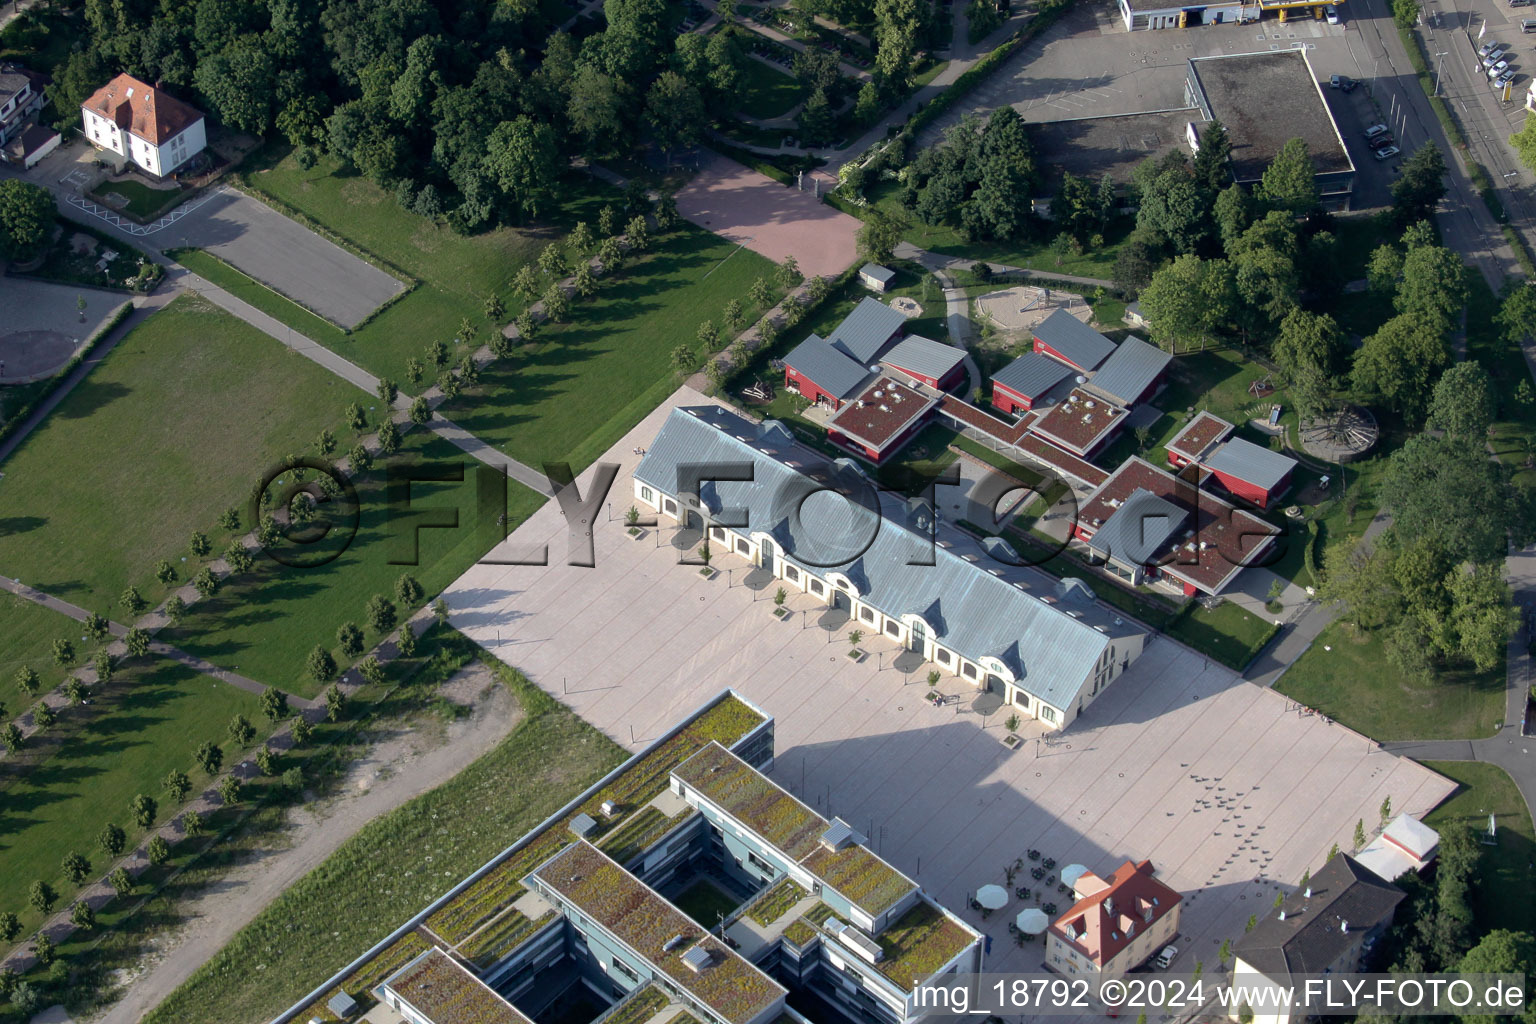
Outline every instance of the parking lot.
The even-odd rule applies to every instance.
[[[1307,713],[1170,640],[1154,638],[1143,655],[1061,738],[1049,744],[1025,727],[1026,745],[1014,752],[1003,746],[1003,715],[972,704],[973,691],[951,676],[940,687],[965,699],[938,709],[923,699],[927,666],[895,665],[895,646],[869,637],[862,663],[845,657],[846,637],[820,628],[811,598],[796,593],[787,621],[772,617],[772,587],[750,588],[742,561],[721,555],[712,581],[677,563],[669,528],[631,540],[623,528],[636,449],[649,443],[672,406],[710,401],[684,388],[607,453],[621,471],[594,528],[595,568],[565,566],[566,523],[555,502],[547,503],[489,557],[510,558],[547,544],[552,566],[476,565],[445,592],[454,624],[630,749],[637,749],[723,687],[736,687],[777,717],[777,781],[821,812],[846,817],[886,857],[994,938],[993,970],[1036,970],[1042,946],[1015,947],[1005,930],[1020,902],[986,920],[964,907],[976,887],[1002,881],[1004,868],[1033,847],[1058,860],[1108,872],[1128,857],[1152,859],[1164,880],[1187,895],[1180,946],[1213,970],[1220,941],[1239,936],[1249,915],[1267,912],[1278,886],[1321,864],[1333,842],[1348,849],[1357,819],[1372,827],[1384,797],[1397,809],[1423,814],[1452,791],[1452,783],[1344,728]]]
[[[1386,205],[1398,161],[1377,162],[1359,133],[1368,124],[1394,116],[1397,108],[1389,93],[1396,73],[1352,20],[1350,3],[1344,6],[1344,23],[1336,27],[1312,18],[1281,23],[1270,16],[1260,23],[1127,32],[1111,0],[1094,0],[1077,6],[1056,25],[1014,55],[995,75],[928,129],[921,140],[928,145],[940,140],[943,130],[968,111],[982,113],[1008,103],[1028,121],[1039,122],[1185,108],[1186,63],[1190,58],[1304,48],[1358,171],[1353,206],[1363,208]],[[1411,120],[1396,118],[1393,126],[1405,154],[1427,137]],[[1365,84],[1347,96],[1326,86],[1332,74],[1347,75]],[[1419,88],[1410,77],[1405,84]]]

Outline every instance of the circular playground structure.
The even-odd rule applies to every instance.
[[[46,330],[28,330],[0,335],[0,384],[19,384],[50,376],[67,364],[74,354],[77,340],[58,331]]]
[[[1304,422],[1299,426],[1302,448],[1309,454],[1319,459],[1340,464],[1350,462],[1367,454],[1379,440],[1379,428],[1377,422],[1368,409],[1353,405],[1347,405],[1326,416]]]

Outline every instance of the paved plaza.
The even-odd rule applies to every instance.
[[[118,307],[131,300],[132,295],[14,277],[0,277],[0,306],[5,312],[0,321],[0,381],[16,383],[52,374],[64,366],[82,343],[101,326]],[[78,308],[81,297],[86,300],[83,312]]]
[[[985,920],[966,908],[968,893],[1002,879],[1005,867],[1034,847],[1059,861],[1109,871],[1129,857],[1151,857],[1164,880],[1187,895],[1181,945],[1213,970],[1220,941],[1241,935],[1248,916],[1267,912],[1278,886],[1320,866],[1333,842],[1348,850],[1357,819],[1373,827],[1385,796],[1397,810],[1423,814],[1452,792],[1454,784],[1338,725],[1292,708],[1287,701],[1161,636],[1065,734],[1050,744],[1033,734],[1018,752],[1002,746],[1004,712],[983,713],[957,678],[945,677],[940,689],[966,699],[939,709],[923,699],[926,670],[878,638],[864,641],[870,656],[860,664],[846,658],[845,625],[831,635],[817,624],[819,609],[806,594],[792,596],[788,621],[772,618],[772,587],[733,556],[721,555],[713,581],[677,561],[670,527],[632,541],[623,528],[638,446],[647,445],[672,406],[710,401],[684,388],[616,445],[606,458],[623,467],[594,528],[595,568],[565,566],[566,524],[556,502],[547,503],[490,556],[514,558],[547,544],[553,566],[475,566],[445,593],[454,624],[630,749],[637,749],[724,686],[738,688],[777,719],[777,781],[821,812],[844,817],[869,835],[872,847],[994,938],[992,970],[1036,970],[1044,947],[1017,948],[1006,931],[1020,901]]]
[[[698,173],[675,195],[679,213],[688,221],[748,248],[778,263],[793,254],[804,276],[835,276],[853,263],[857,255],[856,235],[860,221],[831,207],[813,195],[810,175],[806,177],[805,192],[783,185],[724,156],[704,150]]]

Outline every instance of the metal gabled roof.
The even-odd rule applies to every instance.
[[[813,333],[785,357],[785,363],[840,400],[854,393],[868,376],[870,371],[843,351],[835,347]]]
[[[885,354],[883,361],[903,371],[937,380],[943,378],[964,360],[965,352],[958,348],[915,335],[906,337]]]
[[[1123,405],[1128,405],[1134,402],[1169,364],[1173,355],[1132,336],[1126,338],[1104,362],[1087,386]]]
[[[1142,488],[1137,488],[1094,534],[1086,543],[1090,549],[1103,556],[1112,558],[1124,564],[1149,565],[1160,550],[1175,536],[1189,518],[1186,510]]]
[[[1233,438],[1217,448],[1205,461],[1206,468],[1234,477],[1263,488],[1267,491],[1278,485],[1297,464],[1294,459],[1240,438]]]
[[[935,632],[935,639],[971,661],[1006,653],[1005,661],[1026,690],[1057,709],[1071,706],[1111,638],[1078,617],[993,574],[983,554],[967,557],[903,526],[900,498],[890,497],[887,511],[870,483],[835,471],[825,462],[810,463],[803,448],[761,450],[745,439],[754,437],[754,425],[717,407],[675,409],[648,448],[634,477],[676,495],[679,465],[752,463],[752,482],[719,480],[710,485],[721,507],[744,510],[749,525],[742,532],[764,531],[774,538],[786,560],[817,576],[839,571],[853,579],[862,599],[891,616],[920,614]]]
[[[1115,347],[1113,343],[1085,323],[1062,308],[1058,308],[1036,326],[1033,331],[1033,337],[1047,345],[1077,366],[1085,370],[1096,369],[1111,353]]]
[[[1041,353],[1031,351],[1021,356],[991,376],[992,381],[1032,400],[1045,394],[1075,371],[1070,367]]]
[[[888,340],[903,327],[906,321],[905,315],[874,298],[866,296],[858,304],[828,337],[827,342],[863,365],[873,361]]]

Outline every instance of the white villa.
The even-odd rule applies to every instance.
[[[82,103],[83,134],[99,150],[116,155],[116,169],[121,172],[129,162],[153,176],[163,177],[175,171],[206,147],[206,131],[202,113],[159,89],[126,74],[120,74]]]

